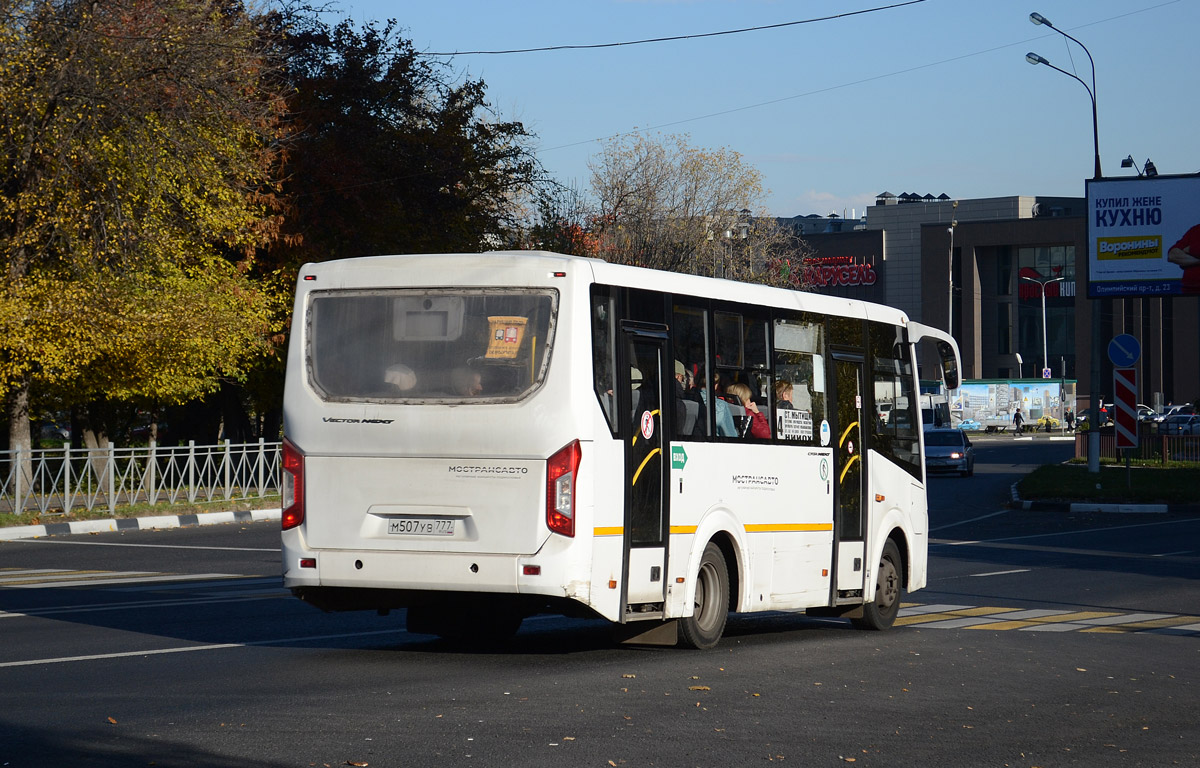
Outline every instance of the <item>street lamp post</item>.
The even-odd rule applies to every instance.
[[[1100,386],[1101,364],[1100,357],[1103,351],[1103,342],[1100,337],[1101,311],[1099,299],[1088,299],[1092,302],[1091,323],[1091,333],[1092,339],[1090,373],[1090,423],[1088,449],[1088,472],[1099,473],[1099,435],[1098,430],[1100,415]],[[1092,111],[1094,156],[1094,169],[1093,180],[1102,179],[1102,173],[1099,149],[1094,60],[1086,46],[1077,39],[1057,28],[1045,17],[1035,12],[1030,14],[1030,21],[1036,25],[1044,25],[1077,44],[1087,54],[1091,68],[1091,86],[1073,74],[1052,65],[1044,58],[1030,51],[1025,60],[1034,65],[1044,64],[1080,82],[1088,92],[1091,101]]]
[[[953,336],[953,251],[954,235],[957,222],[953,215],[958,205],[958,201],[953,201],[952,206],[952,219],[950,225],[947,230],[949,234],[950,240],[948,258],[948,282],[949,286],[948,301],[948,335]]]
[[[1048,356],[1047,329],[1046,286],[1047,284],[1064,280],[1064,277],[1049,278],[1040,280],[1035,278],[1020,275],[1020,279],[1032,282],[1040,286],[1042,313],[1043,349],[1043,367],[1047,369],[1049,368]]]

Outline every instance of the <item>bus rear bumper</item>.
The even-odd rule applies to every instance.
[[[526,567],[534,560],[544,563],[544,558],[507,554],[456,553],[435,552],[316,550],[305,547],[299,537],[289,542],[285,536],[283,585],[297,596],[324,610],[360,610],[398,608],[456,595],[507,595],[527,597],[533,600],[562,599],[590,607],[586,580],[565,578],[565,573],[548,572],[544,565],[527,573]]]

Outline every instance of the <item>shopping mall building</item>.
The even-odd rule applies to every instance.
[[[1085,198],[1019,196],[963,200],[883,193],[858,219],[803,217],[788,220],[816,250],[808,274],[815,291],[885,303],[902,309],[913,319],[951,331],[961,348],[965,379],[1037,378],[1048,368],[1052,378],[1078,379],[1079,408],[1089,406],[1092,336],[1099,333],[1102,351],[1116,334],[1129,333],[1142,343],[1139,363],[1140,401],[1150,405],[1186,402],[1200,397],[1200,297],[1102,298],[1099,327],[1093,328],[1093,313],[1087,294],[1087,215]],[[1102,352],[1099,392],[1107,403],[1113,398],[1112,364]],[[933,361],[922,361],[922,378],[935,378]],[[1045,304],[1045,356],[1043,352],[1043,289]]]

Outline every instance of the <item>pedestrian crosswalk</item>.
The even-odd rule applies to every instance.
[[[924,629],[956,629],[1006,631],[1107,633],[1140,633],[1200,636],[1200,616],[1159,613],[1058,609],[1023,609],[1008,607],[905,603],[895,622],[897,626],[918,626]]]
[[[1024,609],[1012,607],[953,604],[904,603],[895,622],[897,627],[918,627],[922,629],[1105,633],[1137,633],[1200,636],[1200,616],[1149,612],[1057,609]],[[157,572],[43,568],[39,569],[0,568],[0,589],[78,588],[101,586],[122,592],[159,592],[171,589],[173,582],[194,597],[212,599],[251,599],[286,595],[278,577],[248,577],[235,574],[211,573],[190,574]]]

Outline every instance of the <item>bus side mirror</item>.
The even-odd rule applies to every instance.
[[[959,388],[961,382],[957,359],[954,349],[951,345],[943,341],[938,341],[936,345],[941,363],[943,378],[947,391]]]

